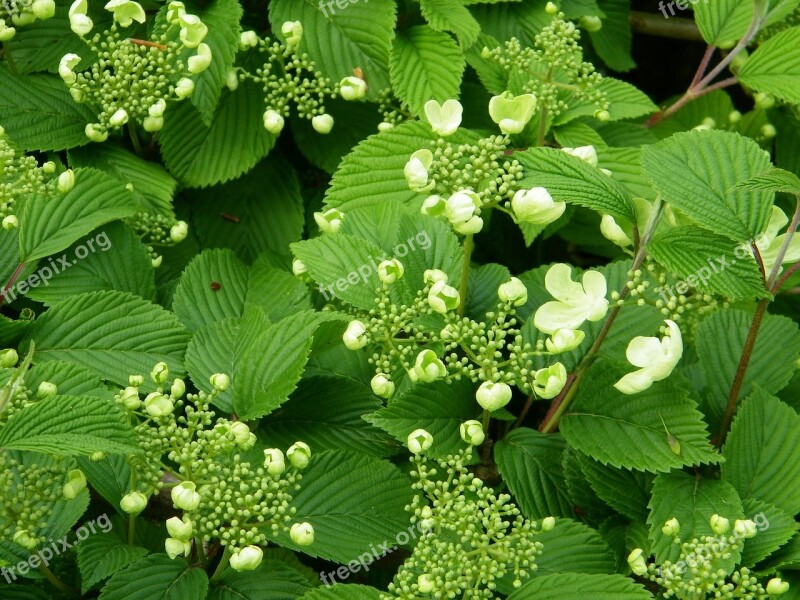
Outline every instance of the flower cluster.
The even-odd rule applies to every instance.
[[[307,523],[291,524],[295,509],[291,508],[292,492],[299,487],[300,471],[308,465],[312,452],[304,442],[297,442],[284,453],[276,448],[264,449],[262,463],[255,465],[244,456],[257,444],[256,436],[245,423],[216,417],[210,406],[217,394],[229,388],[229,378],[222,373],[211,376],[212,393],[187,394],[184,380],[174,379],[170,384],[167,366],[159,362],[150,375],[159,387],[142,400],[139,388],[145,380],[142,376],[131,376],[131,385],[117,394],[117,401],[134,421],[141,454],[128,457],[131,468],[131,490],[121,499],[121,509],[133,515],[143,512],[150,496],[162,489],[169,489],[173,507],[183,513],[166,521],[170,537],[165,541],[166,552],[172,557],[192,554],[192,543],[204,545],[196,549],[199,555],[212,540],[218,540],[225,548],[232,567],[238,570],[253,570],[261,563],[262,551],[259,546],[265,545],[269,538],[287,530],[295,543],[305,545],[313,543],[313,527]]]
[[[0,4],[0,42],[7,42],[16,36],[16,28],[31,24],[38,20],[45,20],[54,17],[56,6],[54,0],[6,0]]]
[[[263,64],[252,73],[242,69],[231,72],[229,87],[248,79],[262,85],[265,96],[266,111],[263,116],[263,125],[271,133],[277,135],[282,131],[286,119],[290,114],[290,103],[294,103],[298,116],[311,120],[313,128],[320,134],[329,134],[334,124],[333,117],[325,111],[325,100],[339,95],[347,101],[362,100],[366,94],[367,86],[363,78],[355,75],[346,78],[338,84],[334,84],[316,69],[316,65],[306,53],[300,53],[298,48],[303,36],[303,25],[298,21],[284,23],[281,29],[285,42],[260,37],[253,31],[242,32],[240,39],[240,49],[244,51],[255,49],[266,58]]]
[[[422,429],[411,433],[408,445],[413,454],[410,460],[415,467],[411,474],[418,480],[412,485],[417,492],[407,510],[412,513],[411,523],[419,523],[422,534],[411,556],[399,570],[383,598],[398,598],[403,599],[468,597],[473,598],[494,598],[498,580],[508,575],[513,576],[513,585],[518,588],[536,567],[535,561],[544,546],[534,538],[538,532],[552,529],[556,521],[551,517],[544,519],[541,524],[525,519],[507,493],[497,495],[480,480],[472,475],[467,468],[474,444],[482,442],[483,435],[478,422],[468,422],[461,426],[461,437],[470,445],[459,453],[437,461],[438,467],[430,467],[424,453],[433,443],[432,436]]]
[[[173,217],[169,217],[162,214],[153,214],[146,212],[139,212],[126,221],[136,234],[141,237],[151,258],[154,268],[159,268],[163,259],[158,253],[154,246],[172,246],[181,242],[186,238],[189,232],[189,225],[184,221],[176,221]]]
[[[66,193],[74,186],[75,176],[72,170],[63,171],[60,175],[55,176],[57,168],[55,162],[46,162],[40,166],[34,157],[28,156],[18,150],[7,137],[4,129],[0,126],[0,216],[3,228],[8,230],[17,227],[19,223],[15,214],[15,205],[19,199],[33,195],[54,195],[58,193]]]
[[[140,123],[146,132],[156,132],[162,129],[168,102],[184,100],[193,93],[195,85],[191,77],[207,69],[212,59],[211,48],[203,42],[209,29],[197,16],[187,13],[182,2],[170,2],[165,10],[165,19],[156,26],[148,40],[133,39],[121,31],[146,20],[145,10],[138,3],[130,0],[112,0],[104,7],[113,13],[114,22],[109,30],[89,37],[94,25],[88,14],[88,0],[76,0],[70,7],[69,13],[72,30],[82,37],[97,58],[96,62],[87,65],[81,56],[71,53],[60,59],[59,72],[75,102],[87,104],[98,111],[98,122],[86,125],[86,136],[94,142],[105,142],[110,132],[130,122]]]
[[[662,529],[663,533],[673,538],[673,543],[680,545],[680,559],[676,562],[666,561],[659,567],[652,563],[647,564],[645,555],[641,548],[634,549],[628,557],[628,562],[634,574],[649,579],[663,588],[663,597],[685,600],[695,600],[709,597],[730,599],[734,598],[763,599],[782,595],[788,591],[790,585],[779,578],[771,578],[764,587],[746,566],[735,570],[735,562],[743,546],[744,540],[754,537],[758,531],[753,520],[736,520],[732,528],[728,519],[716,514],[710,518],[710,526],[714,535],[697,538],[681,543],[679,537],[680,525],[675,517],[666,522]]]
[[[378,127],[378,131],[386,131],[390,130],[401,123],[414,118],[414,117],[408,104],[396,98],[391,88],[387,88],[378,92],[378,111],[382,116],[382,120]]]

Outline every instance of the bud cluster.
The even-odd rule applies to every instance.
[[[435,462],[438,466],[430,467],[423,453],[418,453],[410,458],[414,468],[410,474],[418,480],[412,485],[417,493],[407,510],[412,513],[411,523],[419,523],[422,533],[412,554],[399,570],[383,598],[415,599],[428,597],[439,598],[455,597],[494,598],[497,580],[508,575],[513,576],[513,586],[518,587],[536,568],[535,559],[542,551],[542,544],[534,539],[538,532],[553,528],[553,518],[545,519],[541,524],[525,519],[508,494],[496,494],[470,473],[467,467],[472,453],[472,445],[457,454]]]
[[[39,20],[45,20],[54,17],[56,6],[54,0],[4,0],[0,5],[0,42],[6,42],[14,38],[18,27],[29,25]]]
[[[125,221],[142,240],[153,261],[154,268],[160,266],[162,258],[154,246],[172,246],[181,242],[186,238],[189,232],[188,224],[183,221],[177,221],[172,217],[157,213],[139,212],[129,219]]]

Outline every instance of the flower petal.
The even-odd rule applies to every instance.
[[[634,394],[645,390],[652,386],[654,381],[647,369],[641,369],[625,375],[618,382],[614,384],[615,388],[624,394]]]
[[[534,316],[534,325],[541,331],[548,334],[552,334],[559,329],[577,329],[585,320],[585,312],[583,308],[579,306],[573,306],[560,302],[553,301],[546,303],[538,308]]]
[[[578,282],[574,282],[571,278],[572,269],[568,264],[559,263],[552,266],[545,275],[545,285],[549,293],[556,299],[562,302],[573,304],[577,304],[583,301],[585,298],[584,288]],[[576,327],[568,327],[573,330]]]

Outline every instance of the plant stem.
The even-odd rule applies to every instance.
[[[41,561],[39,565],[39,570],[50,583],[60,591],[71,596],[79,597],[80,595],[79,591],[65,583],[58,577]]]
[[[462,248],[463,254],[459,285],[459,290],[460,302],[457,311],[457,315],[463,316],[466,304],[466,297],[468,286],[469,275],[471,260],[471,256],[474,249],[474,237],[471,233],[465,236]]]
[[[212,576],[210,579],[211,582],[214,582],[218,580],[226,569],[230,560],[231,554],[229,546],[226,546],[223,555]]]
[[[673,17],[667,19],[660,15],[638,11],[630,11],[629,16],[629,20],[632,30],[637,33],[680,40],[699,41],[703,40],[698,28],[692,19]]]
[[[3,55],[7,62],[11,73],[17,76],[18,72],[15,63],[13,59],[10,46],[7,42],[3,42]]]
[[[136,128],[135,123],[129,120],[127,127],[131,140],[131,142],[137,155],[142,158],[144,157],[143,150]]]
[[[548,112],[546,105],[542,109],[540,116],[540,119],[537,130],[537,137],[536,144],[538,148],[544,145],[547,123]]]
[[[515,429],[520,426],[523,421],[527,415],[532,405],[534,398],[533,392],[528,398],[524,406],[517,419],[514,423],[511,429]]]
[[[13,274],[0,293],[0,307],[4,303],[7,294],[16,282],[24,268],[25,264],[23,263],[19,263]]]

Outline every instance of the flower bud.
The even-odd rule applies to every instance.
[[[785,594],[790,588],[790,584],[776,577],[769,580],[767,584],[766,589],[767,594],[776,596]]]
[[[432,446],[433,442],[433,438],[430,433],[423,429],[418,429],[409,434],[407,441],[407,448],[414,454],[419,454],[424,452]]]
[[[354,76],[350,76],[343,79],[340,83],[340,93],[343,99],[350,101],[359,100],[365,97],[367,90],[367,83],[362,79]]]
[[[555,527],[556,521],[554,517],[550,516],[543,519],[541,523],[541,531],[546,532],[550,531]]]
[[[274,135],[278,135],[283,130],[285,123],[283,116],[275,110],[269,109],[263,114],[263,124],[266,130]]]
[[[395,385],[389,377],[383,373],[379,373],[372,378],[370,384],[374,394],[382,398],[387,398],[391,397],[395,390]]]
[[[285,470],[285,461],[283,452],[279,449],[276,448],[264,449],[264,466],[270,474],[275,477],[280,476]]]
[[[548,14],[553,15],[557,13],[559,9],[558,8],[557,4],[551,1],[549,1],[545,6],[545,12]]]
[[[235,443],[239,446],[249,444],[251,432],[249,427],[244,423],[240,421],[231,422],[229,429]]]
[[[160,131],[164,125],[164,120],[162,117],[158,117],[146,116],[143,121],[143,127],[146,132],[153,133]]]
[[[62,488],[62,492],[65,499],[70,500],[75,499],[87,486],[87,482],[85,474],[79,469],[73,469],[68,472],[67,476],[67,480]]]
[[[159,392],[153,392],[146,397],[144,401],[145,410],[150,416],[158,418],[170,415],[174,409],[174,403],[170,398]]]
[[[281,31],[285,38],[287,46],[296,46],[301,42],[303,35],[303,24],[299,21],[287,21],[282,24]]]
[[[593,33],[601,30],[603,25],[602,21],[599,17],[595,16],[583,16],[580,20],[581,25],[587,32]]]
[[[566,208],[566,202],[555,202],[547,190],[542,187],[537,187],[527,190],[520,190],[516,192],[511,201],[512,210],[517,222],[530,223],[540,225],[547,225],[555,221],[562,216]]]
[[[193,49],[198,47],[205,38],[208,32],[208,28],[201,20],[198,16],[190,14],[183,13],[178,19],[181,28],[179,37],[185,48]]]
[[[188,224],[184,221],[179,221],[171,227],[170,232],[170,238],[173,243],[180,243],[187,237],[188,233]]]
[[[427,349],[421,351],[417,356],[414,365],[408,373],[412,382],[423,381],[429,383],[446,376],[447,372],[445,365],[432,350]]]
[[[601,219],[600,230],[602,235],[616,245],[625,248],[632,245],[632,241],[624,231],[617,223],[613,216],[609,215],[603,215]]]
[[[55,172],[56,168],[56,164],[52,161],[48,161],[44,163],[43,163],[41,167],[42,171],[46,174],[52,174]]]
[[[378,126],[378,131],[380,132],[384,132],[392,130],[394,128],[394,124],[393,124],[389,122],[380,122]]]
[[[301,441],[299,441],[289,447],[286,453],[286,456],[293,467],[299,470],[305,469],[309,464],[311,456],[311,449],[307,444]]]
[[[188,58],[188,71],[193,74],[199,74],[206,70],[212,61],[212,53],[210,47],[204,43],[200,43],[197,47],[197,54]]]
[[[17,363],[19,359],[18,354],[15,349],[8,349],[0,352],[0,368],[4,369],[14,367]]]
[[[59,175],[57,182],[57,189],[60,193],[65,194],[71,190],[74,186],[75,182],[75,175],[73,170],[69,169]]]
[[[308,273],[307,269],[304,263],[299,259],[295,258],[292,263],[292,272],[296,277],[301,278]]]
[[[89,457],[90,461],[95,462],[99,462],[105,460],[107,457],[107,453],[100,451],[92,453]]]
[[[629,554],[627,561],[633,573],[639,576],[642,576],[646,574],[648,570],[642,549],[636,548]]]
[[[453,225],[467,222],[475,215],[480,206],[480,200],[477,194],[470,190],[462,190],[450,196],[446,201],[444,214]]]
[[[160,255],[155,258],[151,260],[151,264],[154,269],[158,269],[161,265],[163,261],[163,256]]]
[[[323,233],[332,234],[338,232],[343,222],[345,216],[342,212],[335,208],[331,208],[323,212],[315,212],[314,217],[315,221],[320,229]]]
[[[88,8],[88,0],[76,0],[70,7],[68,13],[71,30],[82,38],[91,31],[93,27],[93,21],[87,16]]]
[[[173,537],[170,537],[165,540],[165,551],[171,560],[179,556],[188,555],[191,550],[191,544],[187,541],[180,540]]]
[[[666,522],[662,528],[662,533],[668,536],[673,537],[677,536],[680,530],[680,526],[678,521],[675,517]]]
[[[540,399],[551,399],[556,397],[560,393],[567,381],[567,374],[566,369],[562,363],[558,362],[549,367],[541,369],[535,372],[533,386],[534,391]]]
[[[486,410],[492,412],[507,405],[512,396],[512,390],[508,384],[501,382],[495,382],[487,381],[482,383],[476,393],[476,399],[480,406]]]
[[[509,281],[499,286],[498,291],[498,295],[501,301],[510,303],[515,306],[523,306],[527,301],[527,289],[520,279],[512,277]]]
[[[157,384],[165,384],[169,377],[169,372],[167,364],[164,362],[158,362],[155,366],[150,375],[152,380]]]
[[[323,114],[312,117],[312,126],[315,131],[320,134],[324,135],[329,133],[332,129],[334,124],[334,120],[332,116],[328,114]]]
[[[608,122],[611,118],[609,111],[603,109],[599,109],[594,113],[593,117],[602,122]]]
[[[234,69],[230,69],[225,76],[225,84],[227,88],[231,91],[235,91],[238,87],[240,82],[238,72]]]
[[[194,93],[195,86],[194,82],[188,78],[181,78],[177,83],[175,89],[175,93],[178,99],[184,99],[192,95],[193,91]]]
[[[38,400],[42,400],[57,395],[58,389],[56,385],[50,382],[44,381],[39,384],[36,396]]]
[[[461,438],[464,442],[473,446],[478,446],[482,444],[485,438],[485,435],[482,424],[476,420],[470,420],[461,424],[459,430]]]
[[[13,537],[13,542],[21,546],[27,550],[31,551],[35,549],[38,543],[35,537],[32,536],[27,530],[23,529],[18,529],[15,533]]]
[[[230,384],[230,380],[229,376],[223,373],[215,373],[210,378],[210,383],[215,390],[219,392],[224,392],[229,388]]]
[[[771,108],[775,105],[775,98],[769,94],[763,92],[755,93],[754,99],[756,108],[763,110],[767,110]]]
[[[381,262],[378,266],[378,275],[380,280],[384,283],[391,284],[402,277],[404,273],[404,268],[401,262],[396,259],[389,259]]]
[[[99,124],[93,124],[91,123],[86,125],[85,132],[88,138],[92,141],[97,143],[101,143],[107,140],[108,136],[107,130]]]
[[[714,534],[718,535],[722,535],[728,532],[730,528],[730,521],[726,518],[722,517],[718,514],[714,514],[710,519],[710,525],[712,530]]]
[[[182,519],[176,516],[174,516],[166,521],[166,527],[170,536],[182,542],[190,541],[194,534],[193,526],[190,520],[186,518]]]
[[[580,346],[585,337],[585,333],[580,330],[559,329],[549,338],[545,342],[547,350],[553,354],[558,354],[571,351]]]
[[[79,55],[72,53],[68,53],[62,57],[59,63],[58,72],[60,76],[68,86],[76,83],[77,77],[73,70],[81,61],[81,57]]]
[[[429,181],[429,171],[432,165],[433,159],[433,155],[431,151],[427,149],[422,149],[413,153],[404,168],[404,174],[410,189],[413,191],[423,193],[431,190],[435,185],[433,181]]]
[[[509,91],[499,96],[495,96],[490,100],[489,109],[490,116],[504,134],[516,134],[522,132],[525,127],[532,117],[536,108],[536,98],[531,94],[523,94],[519,96],[513,96]]]
[[[750,538],[754,537],[757,533],[756,525],[753,521],[748,519],[749,520],[736,520],[734,524],[734,532],[737,536],[746,538]]]
[[[437,269],[429,269],[424,271],[423,279],[426,284],[434,284],[440,281],[447,282],[448,280],[448,275],[444,271]]]
[[[420,593],[425,594],[429,594],[434,591],[435,585],[435,580],[431,575],[427,574],[423,574],[418,577],[417,582],[417,586]]]
[[[300,546],[308,546],[314,543],[314,530],[311,524],[307,522],[293,524],[290,529],[290,537],[294,543]]]
[[[239,44],[241,49],[244,50],[255,47],[259,44],[259,40],[258,36],[255,31],[249,30],[241,33],[240,38]]]
[[[166,16],[167,22],[173,25],[179,23],[181,17],[185,16],[185,3],[178,1],[173,1],[168,4]]]
[[[0,20],[0,42],[5,42],[10,40],[14,37],[16,33],[16,28],[7,26],[3,20]]]
[[[172,501],[175,508],[190,512],[198,508],[201,501],[201,496],[196,490],[196,484],[190,481],[188,482],[183,482],[173,488],[171,492]]]
[[[121,498],[120,502],[120,506],[123,512],[134,515],[141,513],[148,504],[148,500],[146,496],[140,492],[136,491],[132,491]]]
[[[255,570],[261,564],[263,557],[263,552],[258,546],[250,545],[233,554],[230,559],[230,565],[236,572]]]
[[[343,335],[343,340],[346,347],[351,350],[357,350],[364,347],[368,341],[368,337],[366,331],[366,326],[360,321],[354,320],[349,323],[345,332]]]
[[[440,280],[433,284],[428,294],[428,304],[434,311],[441,314],[445,314],[450,311],[454,310],[460,305],[460,294],[454,287],[450,286],[444,281]]]
[[[446,206],[445,200],[440,195],[431,195],[424,200],[421,209],[421,213],[430,216],[437,216],[444,215]]]
[[[4,230],[9,231],[19,226],[19,222],[17,217],[13,215],[9,215],[4,217],[2,221],[2,226]]]
[[[772,124],[768,123],[763,125],[761,129],[761,133],[765,138],[770,139],[774,138],[777,134],[777,129]]]
[[[130,386],[139,387],[143,385],[144,383],[144,377],[141,375],[132,375],[130,376],[129,377],[129,384]]]
[[[109,124],[114,127],[119,127],[126,124],[129,120],[129,115],[125,109],[119,108],[109,119]]]

